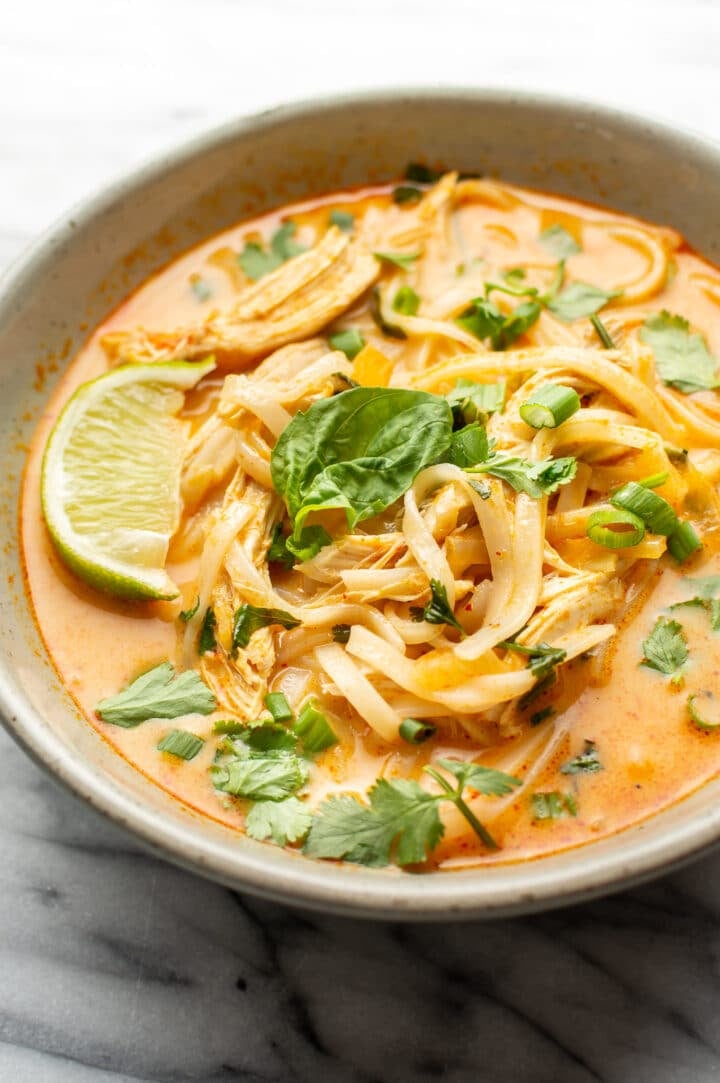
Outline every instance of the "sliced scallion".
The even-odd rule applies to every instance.
[[[579,409],[581,404],[578,394],[573,388],[562,385],[548,384],[542,387],[534,394],[533,398],[521,405],[519,410],[521,418],[534,429],[548,428],[556,428],[570,417]]]
[[[616,508],[621,508],[632,513],[640,518],[651,533],[667,536],[672,535],[679,525],[677,516],[671,505],[662,497],[643,485],[632,481],[625,484],[611,496],[610,503]]]
[[[157,745],[158,750],[187,761],[192,760],[204,746],[205,741],[194,734],[184,730],[173,730],[166,734]]]
[[[643,540],[645,533],[645,526],[642,520],[631,512],[621,508],[601,509],[591,514],[587,522],[586,535],[595,543],[610,549],[620,549],[630,547],[638,544]]]
[[[313,756],[337,743],[338,737],[328,722],[324,714],[315,707],[312,701],[308,701],[302,708],[295,723],[292,727],[292,731],[301,742],[303,746],[303,750],[307,756]]]
[[[638,484],[648,489],[653,489],[664,485],[667,481],[669,476],[668,472],[660,472],[640,480]]]
[[[668,539],[667,547],[670,554],[678,563],[682,563],[691,556],[702,548],[702,543],[692,524],[686,521],[681,521]]]
[[[281,693],[267,693],[264,698],[264,703],[276,723],[283,723],[292,720],[293,716],[293,712],[285,695]]]
[[[589,319],[605,349],[615,349],[615,344],[607,329],[600,318],[597,314],[591,314]]]
[[[698,709],[697,701],[702,699],[705,705],[710,705],[716,716],[718,715],[718,702],[711,691],[704,691],[689,696],[687,700],[687,710],[692,721],[697,727],[705,732],[720,732],[720,718],[714,721],[710,720]]]
[[[394,297],[392,304],[393,310],[401,314],[411,316],[416,315],[420,304],[420,297],[412,287],[406,285],[399,288]]]
[[[405,718],[401,723],[399,729],[399,734],[402,739],[411,744],[416,745],[420,744],[432,737],[436,732],[436,727],[426,722],[411,718]]]
[[[335,350],[343,352],[349,360],[353,360],[365,345],[365,340],[361,333],[355,328],[350,328],[330,336],[328,341],[331,347]]]

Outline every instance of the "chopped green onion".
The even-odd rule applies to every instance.
[[[640,480],[638,484],[648,489],[653,489],[661,486],[665,484],[669,476],[668,472],[660,472]]]
[[[581,404],[578,394],[573,388],[562,385],[548,384],[540,388],[531,399],[520,406],[519,412],[521,417],[527,424],[536,429],[547,428],[556,428],[574,414],[579,409]]]
[[[401,287],[396,293],[392,303],[393,310],[403,315],[416,316],[421,300],[419,296],[413,288],[407,285]]]
[[[267,693],[264,698],[264,703],[276,723],[283,723],[292,720],[293,716],[293,712],[284,693]]]
[[[436,732],[436,728],[434,725],[411,718],[406,718],[402,720],[399,729],[399,734],[404,741],[415,745],[420,744],[432,737]]]
[[[602,343],[604,348],[609,349],[615,349],[615,343],[600,318],[597,314],[590,314],[590,321]]]
[[[292,730],[302,743],[304,752],[310,757],[338,743],[338,738],[325,717],[314,705],[312,701],[308,701],[301,710]]]
[[[687,709],[691,719],[697,727],[706,732],[720,732],[720,719],[713,721],[709,720],[701,714],[696,705],[696,700],[702,698],[707,701],[710,701],[716,714],[718,705],[716,699],[711,691],[705,691],[689,696],[687,700]]]
[[[409,270],[421,254],[419,251],[409,253],[386,251],[374,251],[373,254],[375,258],[381,262],[386,262],[405,270]]]
[[[365,345],[365,340],[361,333],[355,328],[351,328],[337,333],[329,337],[329,343],[332,348],[343,352],[349,360],[353,360]]]
[[[645,533],[645,526],[642,520],[632,512],[619,508],[612,509],[601,509],[591,514],[588,520],[586,531],[587,536],[595,543],[610,549],[620,549],[630,547],[638,544],[643,540]]]
[[[668,539],[667,546],[669,553],[678,563],[682,563],[691,556],[702,548],[702,543],[691,523],[682,520]]]
[[[620,508],[630,512],[639,517],[652,533],[667,536],[673,535],[678,526],[678,518],[672,506],[662,497],[643,485],[631,481],[624,485],[610,497],[610,503],[616,508]]]
[[[331,224],[335,225],[344,232],[349,232],[353,230],[355,221],[354,215],[349,212],[336,209],[331,211],[329,218]]]
[[[173,730],[166,734],[157,745],[158,750],[187,761],[192,760],[204,746],[205,741],[194,734],[184,730]]]

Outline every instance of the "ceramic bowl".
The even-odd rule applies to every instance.
[[[355,916],[427,919],[486,917],[531,911],[574,901],[646,879],[697,855],[720,838],[720,781],[711,783],[673,807],[609,839],[546,858],[470,871],[425,875],[320,863],[247,838],[191,812],[127,764],[77,712],[47,657],[25,597],[17,540],[17,509],[24,454],[36,420],[60,371],[89,333],[126,294],[176,254],[236,221],[314,193],[398,177],[408,161],[421,159],[587,200],[678,228],[706,257],[720,263],[720,220],[716,208],[720,179],[720,150],[694,136],[619,112],[537,96],[467,89],[376,92],[284,107],[232,123],[173,152],[82,204],[53,229],[4,278],[0,292],[0,445],[5,478],[0,490],[0,711],[9,730],[34,760],[83,799],[122,826],[159,855],[234,888],[294,904]]]

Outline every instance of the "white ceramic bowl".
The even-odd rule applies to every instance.
[[[720,218],[715,207],[720,183],[720,150],[695,137],[617,112],[538,96],[476,90],[376,92],[284,107],[233,123],[172,153],[86,202],[42,238],[3,281],[0,293],[0,446],[5,475],[0,487],[0,709],[8,729],[34,759],[68,787],[164,857],[235,888],[289,902],[345,914],[393,918],[436,919],[506,915],[568,903],[648,878],[698,854],[720,838],[720,781],[709,784],[674,807],[609,839],[548,858],[473,871],[422,875],[317,862],[241,836],[184,808],[120,758],[76,711],[49,662],[25,600],[17,540],[17,508],[25,445],[57,373],[36,391],[36,364],[71,356],[92,328],[151,272],[194,243],[243,218],[314,193],[398,177],[408,161],[419,159],[468,171],[478,170],[515,182],[584,199],[676,227],[707,257],[720,262]]]

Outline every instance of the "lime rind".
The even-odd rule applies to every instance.
[[[172,599],[180,593],[164,568],[171,536],[177,527],[180,513],[180,474],[188,426],[176,417],[183,403],[183,392],[192,388],[215,367],[212,359],[199,363],[177,362],[122,366],[82,385],[68,401],[51,432],[42,461],[41,506],[53,542],[64,563],[81,578],[99,590],[130,599]]]

